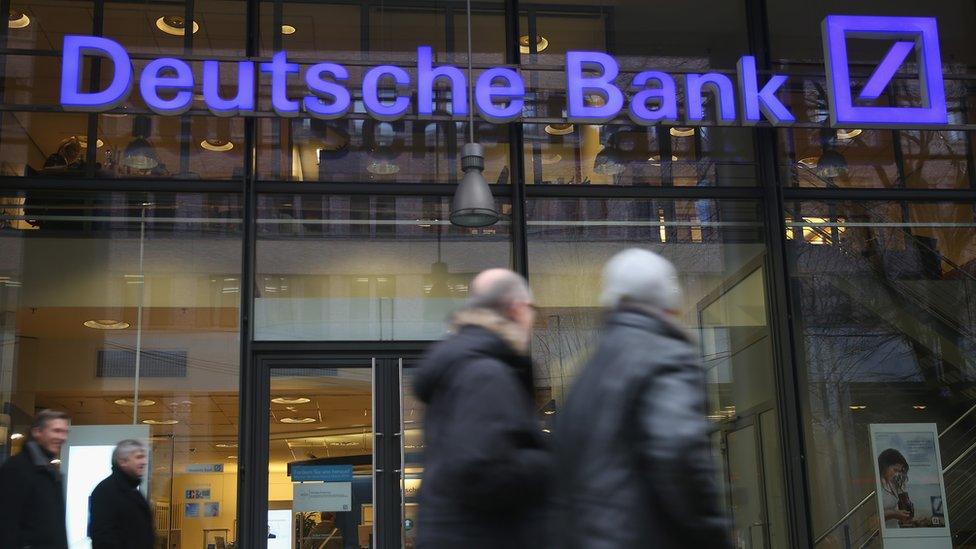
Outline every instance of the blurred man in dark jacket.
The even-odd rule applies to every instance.
[[[555,511],[553,549],[732,548],[727,526],[721,510],[705,415],[704,376],[689,335],[674,321],[682,300],[674,267],[665,259],[647,250],[629,249],[611,258],[604,270],[602,302],[610,311],[596,352],[582,370],[556,420],[554,439],[556,455]]]
[[[90,498],[90,520],[88,533],[92,541],[92,549],[153,549],[155,533],[152,522],[152,515],[147,500],[139,489],[148,461],[148,453],[145,445],[139,441],[128,439],[118,443],[112,455],[112,474],[99,483],[93,491]]]
[[[525,279],[509,270],[495,269],[480,273],[471,284],[470,302],[453,316],[453,335],[429,351],[415,381],[416,394],[427,406],[425,417],[425,465],[418,520],[417,549],[538,549],[544,547],[542,509],[551,462],[533,406],[531,361],[527,351],[536,313]]]
[[[61,448],[69,434],[69,417],[66,413],[50,410],[43,410],[37,414],[31,427],[29,439],[20,453],[7,460],[0,468],[0,549],[67,549],[66,516],[62,476],[57,464],[51,462],[60,458]]]

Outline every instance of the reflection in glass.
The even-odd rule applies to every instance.
[[[168,548],[202,547],[204,521],[184,516],[184,504],[197,502],[186,491],[208,486],[208,501],[218,503],[222,511],[207,524],[233,532],[236,513],[236,454],[238,430],[239,291],[228,291],[230,281],[239,279],[241,226],[239,198],[233,195],[153,193],[72,193],[33,191],[3,195],[0,200],[0,300],[6,305],[0,327],[10,351],[3,354],[0,381],[1,427],[3,432],[25,434],[35,410],[50,408],[68,411],[77,437],[87,432],[111,437],[105,426],[131,426],[147,431],[151,448],[147,491],[159,538]],[[21,451],[24,437],[0,437],[0,460]],[[71,493],[72,478],[68,477],[69,501],[87,501],[88,494]],[[107,468],[108,462],[92,465]]]
[[[466,298],[470,280],[480,271],[490,267],[510,265],[509,222],[503,221],[490,227],[463,229],[449,223],[450,197],[271,195],[259,197],[257,259],[256,337],[260,339],[389,340],[436,340],[443,332],[446,316]],[[503,203],[497,206],[504,215],[510,215],[510,205]]]

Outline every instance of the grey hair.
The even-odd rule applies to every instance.
[[[668,260],[653,252],[637,248],[630,248],[615,255],[608,261],[603,270],[603,288],[600,300],[602,305],[609,308],[616,308],[623,304],[628,303],[672,312],[680,310],[682,301],[682,292],[678,281],[676,268]]]
[[[487,309],[502,313],[514,303],[520,301],[526,301],[531,302],[533,298],[531,291],[525,278],[514,272],[509,272],[492,281],[484,287],[476,289],[472,286],[472,291],[465,306],[468,309]]]
[[[70,416],[66,413],[61,411],[49,409],[44,409],[36,414],[32,422],[31,429],[44,430],[51,421],[56,420],[64,420],[70,422]]]
[[[115,466],[122,460],[139,451],[146,452],[147,448],[145,444],[138,440],[132,439],[127,439],[119,442],[114,449],[112,456],[112,462]]]

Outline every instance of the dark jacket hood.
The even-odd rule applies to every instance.
[[[515,368],[521,381],[532,393],[532,373],[531,360],[528,354],[527,345],[519,335],[519,329],[513,322],[492,311],[485,309],[473,309],[457,312],[452,319],[452,334],[446,339],[434,345],[426,355],[414,380],[414,392],[422,402],[429,403],[435,392],[450,379],[452,369],[471,359],[482,356],[491,356]]]

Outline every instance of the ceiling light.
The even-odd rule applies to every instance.
[[[297,418],[293,417],[285,417],[280,419],[280,423],[291,424],[305,424],[314,423],[318,420],[314,419],[316,418],[308,417]]]
[[[647,159],[650,164],[656,166],[661,166],[661,159],[660,155],[652,155]],[[680,159],[675,155],[671,155],[671,161],[674,162],[678,161]]]
[[[492,225],[498,221],[499,217],[491,190],[483,175],[484,163],[484,148],[479,144],[470,141],[462,147],[461,167],[464,174],[453,196],[449,218],[452,224],[463,227],[484,227]]]
[[[861,411],[866,409],[868,407],[865,405],[851,405],[850,404],[849,409],[853,411]]]
[[[920,411],[924,410],[928,407],[926,405],[916,404],[918,405],[913,405],[913,409]]]
[[[519,38],[519,49],[520,53],[525,54],[531,53],[530,44],[530,39],[528,35],[524,35]],[[536,53],[540,53],[546,49],[549,45],[549,41],[542,35],[536,35]]]
[[[60,459],[56,458],[50,461],[51,464],[58,465],[62,463],[62,462]]]
[[[156,21],[156,27],[163,32],[175,36],[184,36],[185,34],[186,20],[181,16],[161,16]],[[192,23],[192,33],[194,34],[198,32],[199,26],[194,20]]]
[[[295,26],[284,24],[281,27],[281,33],[284,35],[291,35],[295,33],[297,30]]]
[[[863,133],[863,129],[838,129],[836,132],[837,139],[844,140],[854,139]]]
[[[221,448],[237,448],[239,444],[235,443],[217,443],[214,447]]]
[[[200,142],[200,147],[206,150],[216,152],[224,152],[232,150],[235,147],[232,141],[220,139],[205,139]]]
[[[553,415],[556,413],[555,410],[545,410],[543,413],[546,415]]]
[[[847,174],[848,166],[847,161],[841,153],[834,149],[827,149],[820,158],[815,168],[818,175],[823,178],[830,178],[841,177]]]
[[[272,403],[279,404],[291,405],[296,404],[305,404],[311,402],[310,398],[302,397],[291,398],[287,397],[276,397],[271,400]]]
[[[96,320],[88,320],[83,323],[84,326],[95,329],[108,330],[119,330],[128,328],[130,324],[121,320],[101,319]]]
[[[235,455],[230,455],[225,458],[227,459],[237,459],[239,458]]]
[[[542,431],[543,432],[549,434],[551,433],[551,430],[547,428],[543,428]]]
[[[674,137],[692,137],[695,133],[695,128],[691,127],[670,127],[669,130],[670,135]]]
[[[545,154],[541,155],[541,163],[544,165],[549,165],[556,164],[562,160],[561,154],[553,153]]]
[[[8,17],[8,27],[14,29],[21,29],[30,25],[31,20],[25,13],[14,10],[10,10]]]
[[[819,156],[811,156],[805,157],[797,161],[797,163],[811,169],[815,168],[820,158]]]
[[[545,126],[544,130],[547,134],[555,136],[562,136],[572,134],[576,127],[570,123],[553,123]]]
[[[87,148],[88,143],[87,140],[87,136],[76,136],[76,138],[80,144],[83,148]],[[100,138],[96,140],[96,148],[100,148],[104,146],[104,142]]]
[[[174,419],[155,420],[153,419],[146,419],[141,421],[143,424],[152,425],[174,425],[179,423],[179,421]]]
[[[24,435],[20,433],[13,433],[9,436],[11,440],[18,440],[24,438]]]
[[[122,398],[114,401],[115,405],[135,407],[133,406],[145,407],[154,405],[157,403],[153,400],[149,399],[139,399],[138,404],[132,399]]]

